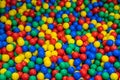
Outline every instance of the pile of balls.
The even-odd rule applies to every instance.
[[[120,0],[0,0],[0,80],[81,80],[79,79],[88,80],[120,80]]]

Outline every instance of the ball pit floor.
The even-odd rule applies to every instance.
[[[0,80],[120,80],[120,0],[0,0]]]

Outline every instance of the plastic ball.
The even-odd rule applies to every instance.
[[[9,61],[10,57],[8,56],[10,55],[4,54],[2,56],[2,61],[6,62]]]
[[[42,73],[38,73],[37,75],[37,79],[44,79],[44,74]]]
[[[14,50],[14,46],[12,44],[8,44],[6,47],[7,51],[9,51],[9,52]]]
[[[15,73],[12,74],[12,79],[15,80],[19,79],[19,74],[15,72]]]

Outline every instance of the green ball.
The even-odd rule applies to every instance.
[[[57,73],[55,76],[56,80],[62,80],[62,74],[61,73]]]
[[[2,74],[0,74],[0,80],[6,80],[6,76]]]
[[[74,50],[74,51],[79,52],[80,52],[80,48],[76,46]]]
[[[31,76],[30,75],[29,80],[37,80],[36,76]]]
[[[16,20],[12,20],[12,25],[16,26],[17,25],[17,21]]]
[[[10,20],[14,20],[14,16],[10,16]]]
[[[65,19],[64,17],[64,22],[69,22],[69,18],[67,16]]]
[[[29,33],[34,37],[38,36],[37,35],[37,34],[36,30],[33,30]]]
[[[33,18],[32,20],[32,17],[27,17],[27,21],[30,22],[32,22]]]
[[[71,47],[67,47],[66,50],[66,51],[67,54],[71,54],[72,52],[72,48]]]
[[[38,22],[34,21],[32,24],[33,27],[37,28],[39,26]]]
[[[45,13],[45,9],[44,8],[40,8],[40,12],[43,13]]]
[[[113,12],[114,9],[111,7],[109,7],[108,10],[109,12]]]
[[[106,80],[110,79],[109,78],[109,74],[107,72],[103,72],[102,74],[102,78]]]
[[[60,71],[61,70],[59,66],[58,66],[54,69]]]
[[[104,12],[102,11],[100,11],[99,14],[100,17],[104,17]]]
[[[100,65],[100,61],[99,60],[95,60],[94,64],[95,63],[98,67]]]
[[[62,7],[62,10],[65,11],[68,9],[66,7]]]
[[[71,13],[74,11],[73,7],[70,7],[69,10]]]
[[[106,3],[105,2],[104,6],[107,10],[109,7],[110,6]]]
[[[90,67],[90,68],[95,69],[97,68],[97,65],[96,64],[92,64]]]
[[[62,23],[63,19],[62,21],[62,18],[57,18],[57,22],[60,23]]]
[[[2,55],[0,53],[0,60],[2,60]]]
[[[118,69],[119,67],[120,69],[120,62],[116,61],[114,64],[114,67]]]
[[[59,67],[63,69],[67,66],[65,66],[65,62],[61,62],[59,66],[61,66]]]
[[[21,18],[21,14],[20,13],[16,13],[16,17],[19,18]]]
[[[26,39],[25,41],[25,45],[28,46],[29,44],[29,43]]]
[[[45,22],[42,20],[40,20],[39,23],[40,26],[44,24]]]
[[[77,35],[80,36],[82,34],[81,31],[77,31]]]
[[[42,64],[43,60],[42,62],[42,58],[37,58],[36,61],[37,64]]]
[[[62,69],[60,72],[63,76],[67,75],[67,70],[66,69]]]
[[[35,48],[38,49],[40,47],[39,44],[35,44]]]
[[[36,16],[40,16],[41,14],[41,12],[36,12]]]
[[[13,60],[9,60],[8,62],[9,66],[13,66],[14,65],[14,61]]]
[[[76,45],[72,44],[67,45],[73,49],[76,47],[74,46]]]
[[[103,71],[103,67],[99,66],[97,68],[98,73],[99,72]]]
[[[96,55],[96,59],[99,60],[101,59],[102,55],[101,53],[97,53]]]
[[[95,69],[89,69],[88,72],[91,76],[95,76],[96,72]]]
[[[66,29],[65,31],[65,35],[66,33],[67,35],[71,33],[71,30],[70,29]]]
[[[72,2],[72,3],[71,7],[74,8],[76,7],[76,3]]]
[[[28,9],[31,9],[32,8],[32,4],[31,3],[27,3],[26,5]]]
[[[109,16],[109,18],[107,18],[111,21],[114,21],[114,17],[113,16]]]
[[[0,8],[0,12],[1,14],[5,13],[5,8]]]
[[[6,71],[5,74],[6,77],[9,78],[11,77],[12,73],[10,71]]]
[[[29,72],[29,68],[26,66],[24,66],[22,70],[24,73],[28,73]]]
[[[33,61],[29,61],[31,62],[28,62],[28,67],[30,68],[34,68],[35,64]]]
[[[8,63],[4,63],[3,65],[3,69],[4,68],[8,69],[9,68],[9,64]]]
[[[65,67],[68,68],[70,66],[68,62],[65,62]]]
[[[46,13],[50,13],[51,11],[51,9],[47,9],[46,12]]]
[[[53,11],[53,12],[57,13],[58,12],[55,8]]]

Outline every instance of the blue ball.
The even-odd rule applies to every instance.
[[[116,39],[118,40],[115,40],[115,44],[118,46],[120,46],[120,39]]]
[[[72,31],[71,34],[72,37],[76,37],[77,36],[76,31]]]
[[[95,59],[95,55],[96,54],[92,53],[88,55],[88,58],[92,60],[93,59]]]
[[[52,63],[50,67],[51,69],[55,69],[55,65],[56,67],[55,63]]]
[[[73,75],[76,80],[78,80],[82,77],[81,76],[80,72],[75,72]]]
[[[5,33],[6,32],[2,29],[0,29],[0,35]]]
[[[76,29],[74,25],[71,25],[70,28],[71,32],[73,29],[75,32]]]
[[[113,55],[117,57],[120,56],[120,50],[114,50],[113,53]]]
[[[5,25],[5,23],[4,25],[1,21],[0,24],[0,29],[3,29]]]
[[[8,70],[13,73],[14,72],[16,71],[15,67],[9,67]]]
[[[24,52],[28,51],[28,46],[24,46],[26,45],[22,46],[23,53]]]
[[[38,21],[37,22],[41,20],[41,17],[40,16],[36,16],[34,19],[34,21]]]
[[[114,42],[112,41],[114,40],[108,40],[106,44],[109,46],[112,46]]]
[[[92,4],[88,4],[88,7],[90,10],[93,9],[93,5]]]
[[[3,47],[7,46],[8,43],[5,41],[2,42]]]
[[[91,65],[92,63],[90,59],[87,59],[85,62],[85,64]]]
[[[38,71],[40,71],[41,67],[40,65],[36,64],[35,66],[35,70]]]
[[[98,3],[101,8],[103,6],[103,2],[101,1],[98,2]]]
[[[107,55],[108,56],[112,56],[112,52],[108,52]]]
[[[35,62],[37,57],[35,56],[33,56],[29,59],[34,62]]]
[[[68,71],[70,74],[74,73],[75,70],[74,67],[70,66],[68,69]]]
[[[31,52],[35,52],[36,49],[34,45],[33,47],[32,44],[29,48],[30,53]]]
[[[109,73],[110,74],[115,72],[115,68],[114,67],[110,67],[107,69]]]
[[[107,68],[111,67],[111,63],[110,62],[106,62],[104,65],[104,68],[109,69]]]
[[[45,78],[49,79],[53,78],[52,77],[50,73],[46,73],[45,76]]]
[[[52,30],[54,29],[54,25],[52,24],[48,24],[48,28]]]
[[[94,7],[98,7],[99,5],[99,3],[98,2],[94,2],[93,5]]]
[[[78,58],[74,60],[74,64],[75,66],[79,66],[81,62],[82,61]]]
[[[3,48],[3,45],[1,41],[0,42],[0,48]]]
[[[82,26],[80,25],[79,25],[75,28],[77,28],[77,31],[81,31],[82,30]]]
[[[41,66],[41,72],[45,74],[48,73],[48,68],[44,67],[46,66]]]
[[[46,53],[42,51],[38,51],[38,55],[40,58],[44,58],[45,54]]]
[[[92,17],[93,16],[92,12],[88,12],[87,15],[88,17]]]
[[[62,61],[63,62],[62,58],[59,58],[57,62],[59,65]]]
[[[76,69],[77,70],[81,70],[81,66],[77,66]]]

